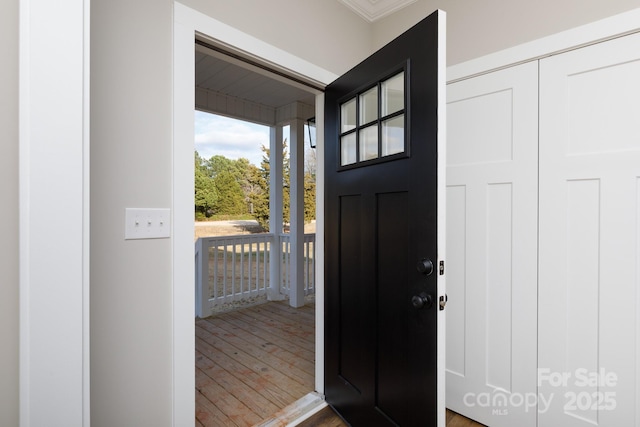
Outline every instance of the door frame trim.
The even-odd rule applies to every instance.
[[[59,4],[40,0],[20,0],[18,7],[18,115],[18,206],[19,228],[18,271],[19,312],[18,317],[18,413],[20,426],[36,425],[46,419],[53,424],[90,426],[90,195],[90,0],[83,0]],[[48,215],[33,215],[38,206],[56,206]],[[56,108],[42,108],[53,101],[57,102]],[[52,279],[55,284],[55,292],[51,292]],[[52,78],[59,84],[51,85]]]
[[[293,76],[307,80],[323,87],[338,77],[329,71],[225,24],[209,16],[174,1],[173,36],[173,133],[172,137],[173,157],[172,180],[172,313],[172,425],[179,426],[191,424],[195,416],[195,401],[193,393],[195,386],[194,370],[195,350],[195,308],[193,224],[193,203],[194,167],[193,163],[194,133],[193,112],[195,108],[195,83],[194,46],[196,33],[219,43],[232,52],[247,56],[254,61],[262,62]],[[316,391],[323,395],[324,389],[324,307],[324,264],[323,256],[324,216],[323,212],[324,174],[320,172],[317,177],[317,230],[316,251],[319,255],[316,261]],[[323,171],[324,157],[322,138],[324,95],[319,93],[316,97],[316,107],[318,171]]]

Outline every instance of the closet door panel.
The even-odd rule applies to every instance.
[[[640,35],[632,35],[554,56],[540,61],[540,204],[539,269],[539,394],[551,404],[540,408],[539,427],[639,425],[640,417],[638,410],[640,358],[640,319],[638,312],[640,301],[640,230]]]
[[[447,307],[447,407],[491,427],[536,425],[536,394],[537,236],[537,130],[538,116],[537,63],[533,62],[448,85],[447,230],[447,289],[449,300]]]

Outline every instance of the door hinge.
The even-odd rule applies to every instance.
[[[439,275],[444,275],[444,262],[442,259],[439,263]]]

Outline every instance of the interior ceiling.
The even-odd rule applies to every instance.
[[[274,108],[278,108],[297,101],[310,105],[315,105],[315,91],[302,84],[289,81],[282,77],[233,57],[229,57],[217,50],[204,46],[200,39],[196,42],[195,63],[195,83],[198,88],[235,97]],[[338,0],[369,22],[373,22],[413,3],[418,0]]]

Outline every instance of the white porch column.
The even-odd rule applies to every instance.
[[[290,260],[290,292],[289,297],[291,306],[296,308],[304,305],[304,265],[303,261],[304,253],[304,121],[297,118],[290,122],[290,180],[291,184],[290,191]]]
[[[274,241],[270,253],[270,285],[267,296],[269,300],[283,300],[284,296],[280,291],[281,282],[282,246],[280,242],[280,235],[283,229],[283,158],[282,154],[283,136],[282,126],[277,125],[270,128],[270,178],[269,186],[270,190],[269,201],[269,227],[270,231],[274,236]]]

